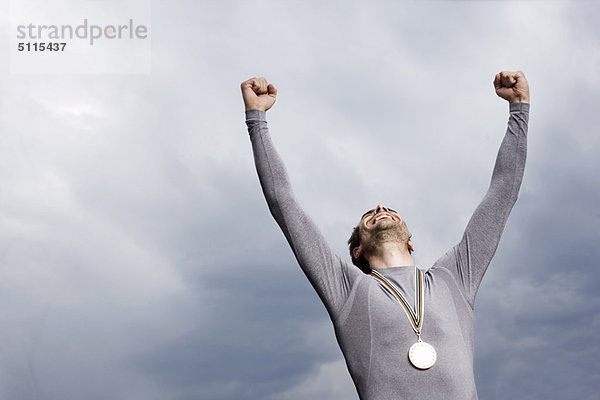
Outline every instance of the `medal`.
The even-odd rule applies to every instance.
[[[419,369],[428,369],[432,367],[437,359],[437,355],[435,349],[431,345],[427,343],[422,341],[419,336],[418,341],[411,346],[409,350],[409,359],[411,363],[414,366]]]
[[[410,347],[408,354],[409,359],[412,365],[417,368],[423,370],[431,368],[435,364],[437,357],[436,351],[433,346],[421,340],[421,331],[423,322],[424,308],[424,303],[423,272],[417,268],[416,271],[415,296],[415,309],[411,307],[396,287],[383,276],[375,270],[371,271],[372,276],[398,301],[404,310],[410,322],[413,329],[417,335],[417,342]]]

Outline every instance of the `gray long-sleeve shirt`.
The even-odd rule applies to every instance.
[[[289,243],[298,262],[323,302],[333,322],[336,336],[359,395],[361,399],[393,400],[408,399],[432,400],[436,399],[455,400],[477,399],[473,369],[473,306],[476,293],[482,278],[495,252],[509,214],[517,198],[525,166],[529,107],[527,103],[509,104],[510,115],[507,130],[498,153],[489,189],[468,223],[462,239],[428,269],[424,275],[424,320],[421,338],[435,347],[438,361],[428,370],[415,369],[408,360],[408,349],[417,339],[404,312],[396,300],[376,280],[333,252],[315,224],[305,213],[296,201],[283,163],[273,145],[268,131],[265,112],[257,110],[246,111],[246,119],[260,182],[270,210]],[[377,270],[397,287],[410,304],[414,304],[415,267],[399,266]]]

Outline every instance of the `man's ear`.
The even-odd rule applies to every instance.
[[[358,245],[360,246],[354,248],[353,250],[353,254],[354,258],[358,259],[362,255],[363,249],[362,250],[362,245]]]
[[[408,241],[407,246],[408,249],[411,253],[415,251],[413,246],[411,242],[412,241]]]

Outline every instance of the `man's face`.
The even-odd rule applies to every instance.
[[[408,230],[405,223],[396,211],[390,209],[383,205],[379,205],[375,208],[368,211],[361,217],[360,226],[360,243],[364,251],[369,252],[374,252],[383,242],[396,242],[401,245],[407,246],[410,238]]]

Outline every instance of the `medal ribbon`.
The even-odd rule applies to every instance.
[[[419,335],[422,327],[424,310],[423,291],[423,284],[422,271],[416,267],[415,300],[415,309],[412,308],[397,288],[383,276],[375,270],[372,270],[371,275],[389,292],[393,295],[403,308],[415,332]]]

